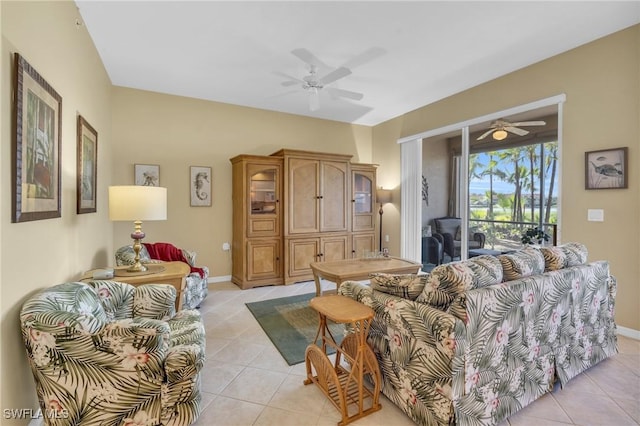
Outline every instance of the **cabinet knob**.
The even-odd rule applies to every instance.
[[[356,203],[354,202],[357,200],[353,199],[351,201],[352,203]]]

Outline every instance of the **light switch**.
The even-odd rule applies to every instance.
[[[588,209],[588,221],[604,222],[604,210],[602,209]]]

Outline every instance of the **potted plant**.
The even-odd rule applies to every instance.
[[[545,242],[549,241],[550,236],[546,233],[540,228],[536,227],[530,227],[532,228],[527,228],[521,237],[521,242],[526,245],[527,244],[538,244],[542,245]]]

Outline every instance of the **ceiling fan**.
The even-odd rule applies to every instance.
[[[490,124],[490,129],[477,138],[477,140],[481,140],[493,133],[493,138],[496,140],[504,140],[507,136],[507,132],[522,136],[527,135],[530,131],[518,127],[520,126],[542,126],[546,125],[546,122],[541,120],[535,121],[511,122],[505,120],[499,119]]]
[[[342,97],[355,100],[361,100],[364,94],[351,91],[330,87],[326,87],[332,83],[351,74],[351,70],[343,66],[336,69],[321,77],[318,74],[318,67],[328,67],[309,51],[303,48],[293,49],[291,53],[307,64],[309,67],[309,73],[301,79],[279,72],[275,73],[282,76],[290,80],[281,83],[281,85],[286,87],[300,84],[303,90],[309,92],[309,107],[311,111],[319,110],[319,91],[326,90],[331,96],[338,97]]]

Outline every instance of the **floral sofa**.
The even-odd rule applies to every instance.
[[[560,247],[530,248],[499,256],[482,256],[438,266],[428,275],[371,275],[371,286],[355,282],[344,282],[338,291],[373,308],[375,313],[368,339],[378,359],[383,377],[382,392],[419,425],[495,425],[552,389],[556,379],[563,386],[573,377],[617,352],[616,327],[614,321],[615,278],[610,275],[608,261],[586,262],[588,250],[581,244],[571,243]]]
[[[197,419],[200,411],[200,373],[205,360],[205,333],[199,310],[185,310],[175,312],[176,289],[169,285],[151,284],[136,287],[115,281],[93,281],[88,283],[70,282],[47,288],[25,302],[20,313],[22,335],[35,381],[40,408],[48,415],[43,417],[48,425],[98,425],[105,426],[128,425],[189,425]]]
[[[143,243],[140,253],[140,261],[142,264],[159,263],[166,260],[178,260],[185,261],[192,269],[191,273],[186,277],[186,283],[185,288],[182,292],[183,301],[181,306],[185,309],[193,309],[199,307],[201,303],[208,295],[208,282],[209,270],[206,266],[200,267],[196,267],[196,253],[190,250],[174,248],[180,254],[171,258],[160,259],[151,257],[146,246],[153,246],[156,244],[170,245],[166,243],[147,244]],[[116,250],[115,259],[117,266],[128,266],[135,264],[135,253],[131,245],[127,245]]]

